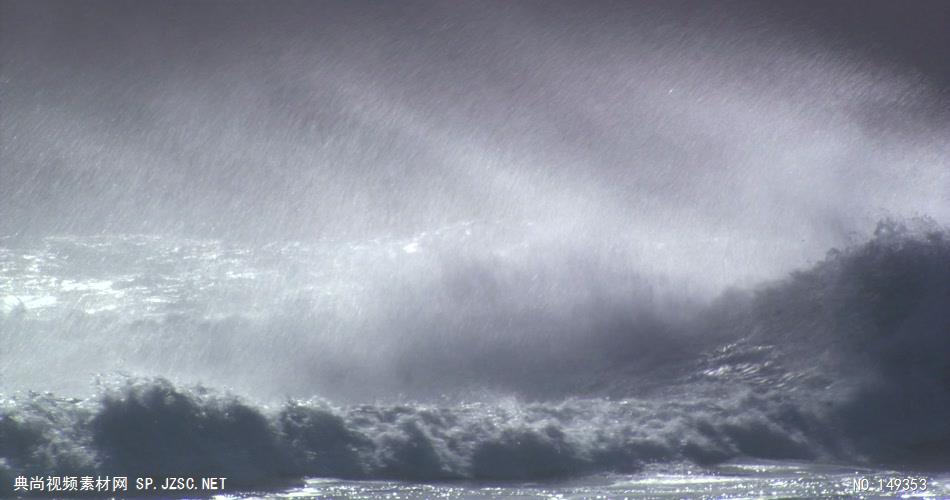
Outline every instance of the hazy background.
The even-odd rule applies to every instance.
[[[277,239],[362,239],[383,235],[407,236],[460,222],[536,224],[549,239],[599,245],[620,242],[648,266],[681,274],[707,273],[716,285],[767,276],[821,257],[827,249],[867,234],[881,217],[924,215],[950,221],[950,40],[947,2],[392,2],[63,2],[0,1],[0,235],[17,238],[60,233],[137,232],[262,241]]]

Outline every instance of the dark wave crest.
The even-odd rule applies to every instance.
[[[950,242],[946,233],[927,220],[915,220],[906,224],[888,220],[880,223],[871,242],[842,251],[832,250],[825,261],[751,294],[724,299],[704,317],[722,337],[726,332],[739,332],[739,340],[720,349],[706,370],[744,381],[761,390],[781,391],[803,401],[820,403],[823,427],[840,438],[824,437],[825,442],[839,441],[850,448],[849,457],[886,465],[945,469],[950,463],[950,319]]]

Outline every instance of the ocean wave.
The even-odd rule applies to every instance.
[[[602,472],[629,472],[656,461],[689,461],[711,463],[739,456],[811,459],[822,452],[793,419],[779,412],[783,404],[745,392],[727,400],[638,400],[574,399],[553,403],[492,402],[443,407],[413,404],[336,407],[324,402],[291,401],[277,407],[256,406],[235,397],[200,388],[183,388],[161,379],[127,381],[92,400],[68,400],[35,394],[5,401],[0,419],[0,452],[4,485],[12,484],[12,476],[46,473],[52,470],[73,474],[101,474],[139,476],[220,476],[230,478],[232,487],[256,487],[312,476],[349,478],[522,480],[563,477]]]
[[[739,334],[739,339],[713,355],[704,372],[778,389],[803,401],[811,399],[821,404],[828,431],[839,434],[855,456],[881,465],[946,468],[950,462],[950,394],[950,304],[950,240],[945,232],[931,221],[918,219],[907,222],[885,221],[879,224],[872,241],[840,251],[832,250],[824,261],[740,298],[732,297],[706,313],[707,325]]]
[[[571,349],[545,348],[531,341],[491,338],[496,343],[409,345],[419,377],[438,376],[456,363],[459,373],[442,381],[441,389],[456,383],[485,383],[486,391],[439,404],[406,397],[402,402],[363,404],[294,399],[273,405],[155,377],[130,377],[102,384],[94,396],[72,399],[37,393],[11,394],[0,406],[0,480],[10,485],[14,475],[48,472],[171,475],[218,475],[233,478],[230,486],[249,488],[311,476],[349,478],[521,480],[632,471],[655,461],[712,464],[739,457],[809,460],[943,470],[950,464],[950,292],[950,240],[941,228],[884,222],[870,242],[830,254],[814,266],[752,290],[728,292],[679,323],[644,314],[594,324],[608,335],[570,338]],[[252,320],[229,319],[205,324],[197,340],[222,339],[229,328],[295,338],[291,326],[255,331]],[[143,338],[156,337],[155,324],[171,332],[203,323],[181,316],[145,324]],[[288,376],[309,377],[329,374],[321,367],[295,372],[309,347],[286,352]],[[541,395],[528,389],[557,368],[560,392]],[[492,391],[492,370],[511,382],[506,391]],[[566,352],[580,352],[587,358],[563,358]],[[279,337],[256,352],[281,345]],[[75,321],[94,321],[88,314]]]

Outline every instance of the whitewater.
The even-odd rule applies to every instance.
[[[946,391],[950,324],[950,239],[935,221],[881,222],[870,241],[832,252],[812,266],[747,289],[731,289],[710,299],[674,299],[656,286],[643,289],[635,277],[619,275],[607,260],[540,270],[524,266],[532,244],[472,223],[401,239],[253,247],[218,242],[141,236],[47,237],[32,245],[5,241],[0,259],[4,275],[0,373],[6,390],[0,406],[0,479],[8,489],[16,477],[48,474],[147,477],[226,477],[234,495],[364,497],[387,493],[416,497],[645,495],[650,497],[849,496],[855,479],[884,480],[895,477],[928,478],[927,491],[877,492],[946,496],[950,450],[950,394]],[[548,259],[572,259],[573,251],[553,256],[548,246]]]

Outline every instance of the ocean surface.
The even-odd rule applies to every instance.
[[[906,489],[896,486],[896,479],[921,478],[920,474],[910,474],[891,471],[791,462],[758,462],[703,468],[687,465],[673,466],[666,464],[648,467],[637,474],[598,476],[578,480],[508,484],[452,483],[417,483],[390,481],[353,481],[318,479],[308,480],[305,486],[278,493],[254,493],[242,497],[289,498],[402,498],[406,499],[443,498],[600,499],[628,498],[681,499],[715,498],[719,499],[788,498],[947,498],[950,494],[950,475],[930,475],[926,488]],[[243,498],[237,494],[227,498]]]
[[[254,245],[142,235],[66,236],[0,241],[0,496],[12,496],[16,478],[38,476],[227,477],[226,492],[145,490],[136,494],[286,498],[772,498],[950,496],[950,238],[934,223],[885,221],[869,240],[829,252],[824,259],[779,278],[712,294],[692,293],[633,271],[609,247],[584,254],[468,224],[408,237],[363,241]]]

